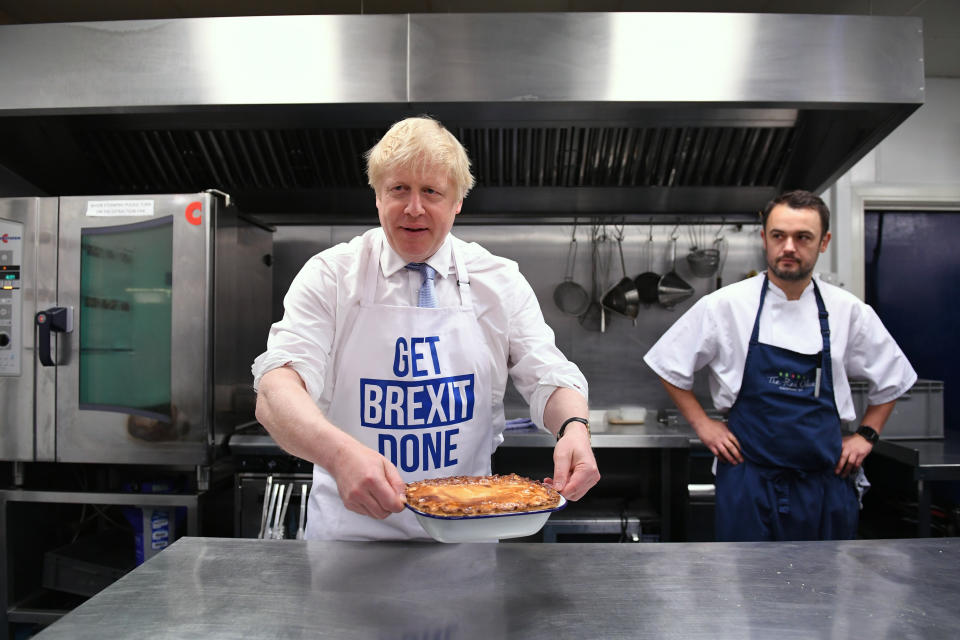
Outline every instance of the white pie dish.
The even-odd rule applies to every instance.
[[[425,531],[434,539],[440,542],[451,543],[493,542],[498,540],[528,536],[537,533],[545,524],[551,513],[564,508],[568,501],[561,495],[559,504],[553,508],[517,513],[491,514],[464,516],[442,516],[426,513],[407,504],[406,508],[412,511]]]

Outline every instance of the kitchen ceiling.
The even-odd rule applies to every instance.
[[[923,68],[919,21],[853,17],[621,12],[479,13],[468,16],[431,5],[363,5],[368,14],[396,7],[437,11],[407,15],[349,15],[350,9],[325,3],[323,7],[344,15],[77,25],[0,26],[0,136],[0,163],[48,193],[81,195],[95,193],[135,194],[220,188],[234,194],[245,210],[286,222],[374,219],[360,157],[395,118],[426,111],[439,117],[467,144],[479,184],[463,209],[469,220],[504,214],[513,219],[664,213],[750,216],[782,188],[823,189],[922,104]],[[96,5],[104,12],[79,15],[52,11],[61,3],[34,2],[20,13],[0,0],[0,11],[22,22],[185,16],[172,3],[137,4],[140,14],[110,13],[110,2]],[[315,4],[295,4],[297,12],[319,13]],[[254,13],[242,3],[231,3],[231,13]],[[204,4],[192,2],[190,15],[199,15]]]

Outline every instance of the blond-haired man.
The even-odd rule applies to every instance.
[[[568,499],[577,500],[600,479],[587,430],[587,383],[579,370],[556,349],[553,333],[544,321],[534,293],[513,262],[457,239],[449,232],[474,181],[465,149],[438,121],[421,116],[397,122],[367,154],[367,178],[375,193],[380,227],[313,256],[295,278],[284,300],[285,316],[271,328],[266,351],[253,364],[259,420],[283,449],[315,464],[306,538],[356,540],[413,539],[428,537],[401,501],[406,482],[430,477],[489,474],[491,454],[502,440],[504,424],[503,397],[508,373],[531,407],[531,418],[557,435],[552,483]]]

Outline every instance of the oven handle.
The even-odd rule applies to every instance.
[[[68,333],[73,331],[73,309],[69,307],[53,307],[39,312],[35,315],[35,322],[38,331],[37,346],[38,359],[43,366],[55,366],[51,351],[51,332]]]

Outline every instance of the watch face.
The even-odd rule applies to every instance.
[[[870,427],[866,426],[862,426],[858,428],[856,433],[860,435],[866,439],[872,444],[876,444],[879,439],[879,434],[875,430]]]

